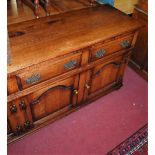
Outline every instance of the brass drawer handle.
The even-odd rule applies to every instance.
[[[74,95],[77,95],[78,94],[78,90],[74,89],[73,92]]]
[[[26,79],[26,83],[28,84],[32,84],[37,82],[40,81],[41,77],[39,74],[33,74],[32,76]]]
[[[104,49],[100,49],[100,50],[96,52],[96,55],[95,53],[96,58],[100,58],[103,57],[106,52]]]
[[[77,61],[75,60],[71,60],[71,61],[67,63],[64,65],[65,69],[69,70],[75,68],[77,63]]]
[[[122,48],[126,48],[130,46],[129,40],[128,42],[127,40],[120,43],[120,44]]]

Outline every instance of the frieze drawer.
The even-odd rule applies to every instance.
[[[134,33],[126,36],[116,38],[118,37],[116,37],[111,40],[113,41],[109,41],[104,43],[99,43],[97,44],[92,46],[90,50],[90,60],[91,62],[97,60],[101,58],[103,58],[108,55],[112,54],[118,51],[129,48],[130,46],[131,48],[131,44],[133,39]]]
[[[28,70],[20,74],[16,75],[18,77],[16,77],[19,89],[22,90],[31,86],[37,84],[41,82],[49,79],[55,76],[57,76],[64,73],[68,72],[79,67],[80,67],[81,59],[81,52],[77,52],[79,53],[73,54],[72,55],[59,59],[59,58],[53,62],[54,61],[44,62],[41,64],[34,67],[29,68]]]

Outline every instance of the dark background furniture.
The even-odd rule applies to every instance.
[[[138,73],[145,79],[147,80],[148,78],[148,1],[146,0],[139,0],[138,4],[136,5],[134,10],[133,17],[139,21],[143,24],[143,26],[140,30],[139,35],[138,37],[134,48],[133,51],[129,65]]]
[[[33,2],[29,0],[8,0],[7,7],[7,12],[8,16],[7,21],[8,19],[8,25],[15,23],[18,23],[29,20],[36,19],[36,15],[34,13],[34,4]],[[40,5],[43,3],[39,3],[39,8],[38,17],[46,17],[47,14],[49,15],[53,15],[57,14],[71,11],[94,6],[95,5],[97,5],[97,3],[93,0],[93,6],[90,0],[49,0],[48,11],[50,12],[46,13],[46,12],[45,8]],[[29,1],[29,4],[25,3],[28,1]]]
[[[33,10],[36,17],[37,18],[41,17],[40,16],[40,8],[41,10],[40,6],[41,7],[45,10],[46,14],[46,16],[49,16],[50,14],[51,8],[51,4],[55,1],[49,0],[17,0],[18,5],[19,4],[23,3],[25,4]],[[96,0],[85,0],[87,1],[91,4],[89,5],[93,5],[95,1]],[[69,1],[68,3],[70,3]]]

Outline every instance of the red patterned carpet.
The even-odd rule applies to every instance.
[[[148,155],[148,125],[146,124],[145,126],[138,130],[138,131],[128,138],[123,142],[117,146],[111,151],[106,155]]]
[[[121,89],[103,97],[91,104],[45,127],[41,129],[37,132],[33,134],[27,136],[21,140],[14,143],[8,145],[8,155],[105,155],[111,150],[124,141],[136,132],[141,128],[148,122],[147,99],[147,82],[128,67],[125,74],[124,85]]]

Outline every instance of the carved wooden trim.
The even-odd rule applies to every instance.
[[[106,64],[99,69],[96,73],[92,75],[92,78],[96,77],[98,75],[102,72],[103,72],[105,67],[110,65],[114,65],[117,69],[118,68],[121,66],[121,63],[113,62]]]
[[[73,90],[73,86],[68,86],[68,87],[63,85],[59,85],[51,88],[50,88],[47,90],[42,94],[35,100],[30,103],[30,106],[32,106],[40,102],[41,98],[47,94],[48,92],[58,89],[63,89],[68,90],[66,89],[71,90],[71,92],[73,92],[74,88]],[[72,93],[71,97],[73,94],[74,93]]]
[[[71,95],[69,97],[69,103],[72,107],[72,103],[74,92],[74,86],[72,86],[74,85],[70,86],[59,85],[57,86],[50,88],[43,93],[36,99],[30,103],[30,108],[32,116],[32,120],[35,122],[37,119],[34,117],[33,106],[39,103],[41,100],[48,92],[58,89],[71,90]]]

